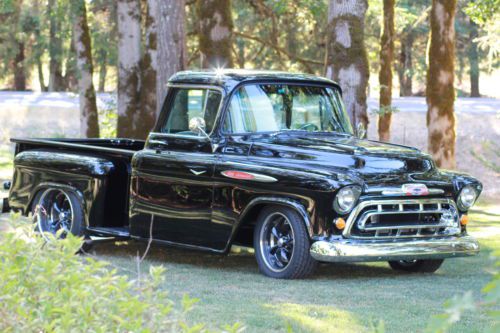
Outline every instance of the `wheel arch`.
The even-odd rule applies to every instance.
[[[310,215],[304,205],[299,200],[285,197],[271,196],[261,196],[251,200],[247,206],[243,209],[235,226],[231,240],[228,245],[228,249],[239,236],[243,229],[254,223],[261,210],[265,207],[271,205],[278,205],[288,207],[293,209],[301,216],[310,239],[313,239],[313,229]]]

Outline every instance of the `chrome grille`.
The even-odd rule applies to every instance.
[[[454,201],[449,199],[404,199],[400,200],[382,200],[362,201],[353,211],[347,220],[343,235],[349,238],[378,239],[427,237],[453,235],[460,233],[458,210]]]

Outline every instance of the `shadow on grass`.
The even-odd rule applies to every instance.
[[[152,245],[145,259],[145,264],[186,266],[195,267],[201,270],[206,270],[232,272],[261,276],[253,254],[245,250],[240,253],[232,253],[228,256],[178,248]],[[368,263],[319,263],[315,272],[308,280],[346,279],[348,280],[372,278],[390,278],[407,274],[393,271],[386,262]],[[134,241],[115,243],[111,242],[94,245],[88,253],[112,262],[119,262],[125,264],[127,269],[132,268],[138,257],[142,256],[146,248],[146,244]],[[490,248],[482,246],[482,253],[490,253]]]

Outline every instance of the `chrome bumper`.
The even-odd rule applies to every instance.
[[[310,249],[311,256],[318,261],[329,262],[362,262],[379,261],[402,260],[429,259],[438,259],[476,255],[479,251],[479,244],[472,236],[461,236],[459,237],[453,237],[412,240],[378,241],[365,241],[350,239],[343,239],[332,241],[317,241],[313,243]]]

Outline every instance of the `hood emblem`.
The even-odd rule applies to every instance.
[[[404,194],[408,196],[417,196],[428,195],[429,191],[426,185],[424,184],[403,184],[401,189]]]

